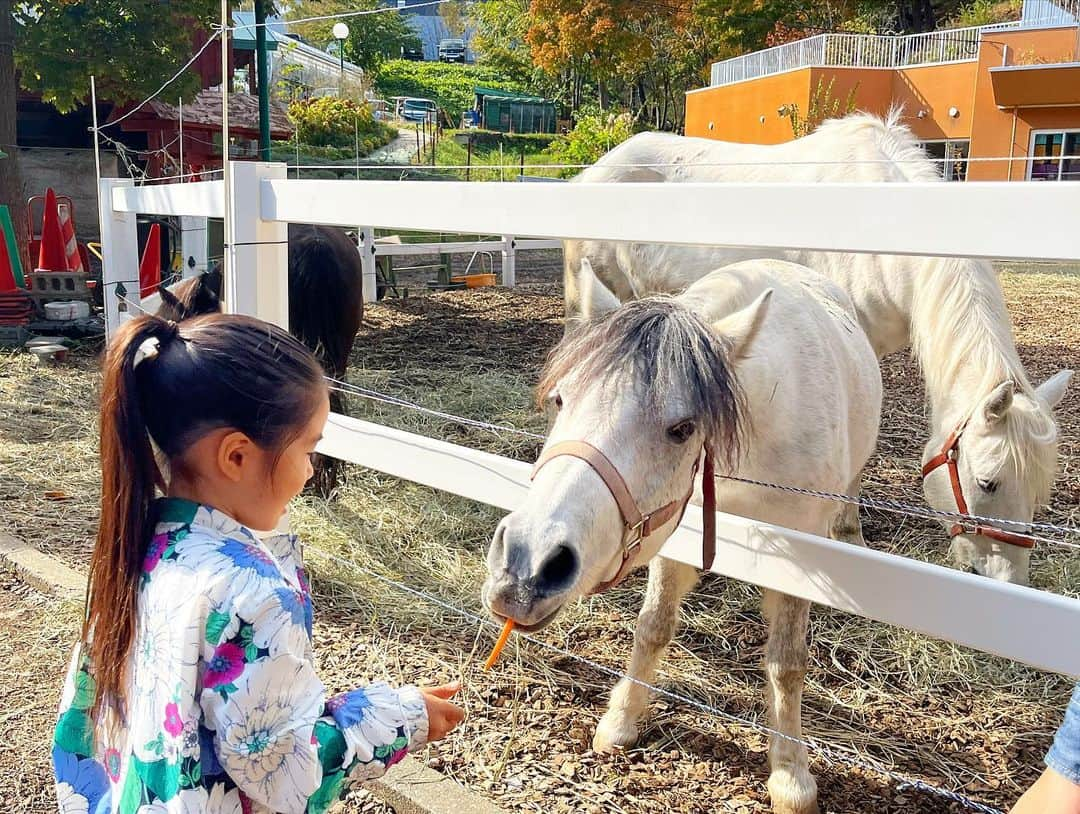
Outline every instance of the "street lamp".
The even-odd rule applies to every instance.
[[[339,90],[339,95],[343,90],[344,68],[344,42],[349,35],[349,27],[343,22],[338,22],[333,27],[332,31],[334,38],[338,41],[339,47],[340,81],[342,87]]]

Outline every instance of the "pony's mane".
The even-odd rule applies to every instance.
[[[903,106],[893,106],[884,119],[868,113],[853,113],[842,118],[827,120],[816,129],[814,135],[820,134],[835,138],[839,144],[858,144],[868,140],[874,145],[884,158],[891,161],[904,180],[912,182],[931,182],[943,180],[939,167],[931,160],[911,130],[902,123]]]
[[[961,386],[971,405],[977,404],[1003,382],[1011,379],[1017,393],[1007,414],[1005,439],[1009,448],[1001,452],[1013,461],[1019,476],[1034,487],[1044,501],[1056,472],[1056,448],[1057,428],[1050,412],[1037,397],[1016,350],[1007,308],[993,268],[988,262],[956,258],[927,258],[924,272],[917,278],[911,322],[913,350],[923,372],[931,405],[940,404],[950,392]]]
[[[979,402],[1004,381],[1013,380],[1018,395],[1008,413],[1002,458],[1011,460],[1019,478],[1035,487],[1039,502],[1046,501],[1055,473],[1057,428],[1049,411],[1038,399],[1016,350],[1008,311],[994,271],[989,262],[969,259],[925,258],[924,272],[917,277],[911,323],[913,350],[923,372],[932,406],[938,403],[963,380],[971,405]],[[817,130],[845,139],[872,137],[882,155],[895,163],[896,170],[909,182],[942,182],[940,169],[930,160],[910,129],[901,123],[903,108],[893,107],[884,119],[863,112],[823,123]]]
[[[683,402],[689,414],[699,420],[707,442],[718,459],[734,469],[740,454],[747,420],[744,397],[728,361],[729,351],[724,340],[691,311],[669,296],[659,296],[630,302],[604,316],[589,322],[558,344],[550,354],[537,386],[537,400],[542,403],[564,378],[572,375],[598,384],[601,389],[624,384],[615,380],[628,375],[654,415],[658,415],[660,406],[676,398]]]

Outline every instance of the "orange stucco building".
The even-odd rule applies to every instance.
[[[942,161],[945,177],[954,180],[1080,180],[1080,29],[1071,0],[1064,8],[1057,0],[1029,0],[1019,23],[900,37],[840,34],[822,35],[713,65],[711,86],[687,93],[686,134],[736,142],[774,144],[794,138],[787,112],[794,103],[805,116],[816,94],[820,99],[825,90],[843,103],[853,89],[856,109],[883,114],[896,104],[903,105],[905,121],[926,146],[929,153]]]

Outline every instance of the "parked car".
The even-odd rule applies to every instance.
[[[420,98],[406,98],[402,102],[400,115],[404,120],[414,122],[421,122],[425,121],[434,122],[437,118],[437,105],[432,100]]]
[[[440,39],[438,50],[438,57],[440,62],[455,63],[466,63],[466,47],[463,39],[453,38]]]
[[[411,43],[402,46],[401,51],[401,58],[405,60],[414,61],[424,61],[424,54],[422,45],[418,43]]]

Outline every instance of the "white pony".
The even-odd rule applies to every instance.
[[[1031,384],[1017,353],[1001,288],[989,262],[961,259],[675,246],[649,243],[620,244],[595,241],[567,241],[564,248],[568,331],[575,322],[579,297],[575,275],[582,259],[589,259],[598,278],[622,301],[661,292],[675,293],[719,266],[747,258],[775,256],[806,265],[842,286],[853,301],[861,324],[879,357],[912,345],[924,375],[931,414],[931,436],[924,447],[924,495],[934,509],[1016,521],[1002,528],[945,521],[955,559],[982,575],[1027,584],[1031,539],[1025,535],[1038,505],[1047,501],[1057,466],[1057,429],[1051,413],[1063,397],[1072,371],[1062,371],[1036,388]],[[827,122],[803,139],[773,146],[739,144],[643,132],[615,148],[574,180],[580,182],[806,182],[941,181],[940,175],[895,112],[885,121],[862,113]],[[862,541],[857,509],[849,505],[838,519],[837,537]],[[858,477],[842,491],[858,495]]]
[[[675,527],[697,479],[700,459],[723,461],[739,476],[841,490],[855,478],[874,449],[880,412],[881,382],[877,360],[844,291],[818,274],[785,261],[759,260],[737,264],[708,275],[676,297],[650,298],[621,305],[593,280],[585,260],[583,274],[588,314],[616,305],[617,310],[570,335],[552,352],[538,391],[557,411],[526,502],[499,524],[488,553],[483,599],[490,612],[532,630],[547,624],[567,602],[615,583],[633,568],[650,562],[648,590],[636,630],[629,676],[649,683],[674,631],[682,598],[697,581],[696,568],[654,556]],[[801,696],[807,661],[808,602],[766,590],[763,606],[770,626],[765,658],[771,726],[792,738],[801,738]],[[832,503],[723,479],[716,481],[716,501],[728,512],[820,535],[827,535],[838,507]],[[816,784],[808,769],[806,748],[795,741],[776,737],[771,741],[769,789],[774,811],[797,814],[816,811]],[[594,748],[604,750],[632,744],[648,699],[642,685],[624,679],[617,685],[595,735]],[[644,523],[636,507],[649,512]]]

